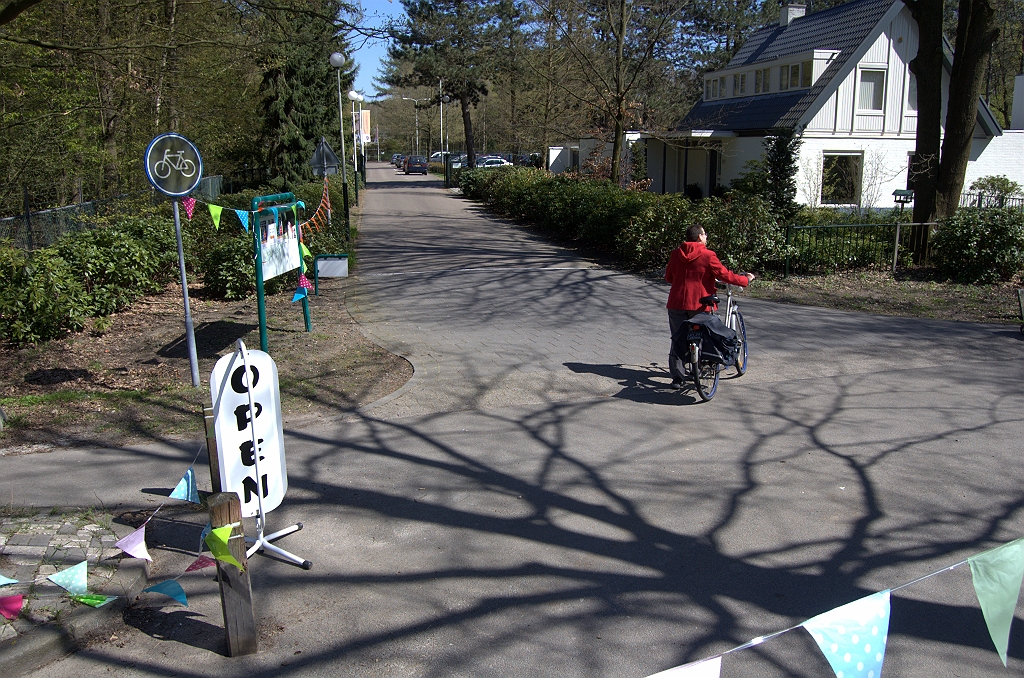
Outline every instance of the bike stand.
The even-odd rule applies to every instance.
[[[303,523],[298,523],[268,535],[263,534],[263,522],[258,520],[258,532],[256,538],[246,537],[245,541],[253,545],[246,552],[247,559],[260,550],[266,550],[279,556],[292,563],[300,566],[307,570],[311,569],[313,563],[270,543],[276,540],[303,529]]]

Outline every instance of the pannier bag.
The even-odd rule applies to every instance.
[[[689,355],[688,336],[691,326],[698,324],[701,328],[702,341],[701,352],[701,358],[728,368],[735,364],[739,350],[739,345],[736,332],[725,325],[717,315],[705,313],[700,313],[684,323],[672,339],[676,349],[676,354],[684,358]]]

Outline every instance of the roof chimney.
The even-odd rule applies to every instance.
[[[786,27],[795,19],[805,16],[806,12],[806,5],[795,0],[783,0],[780,10],[779,26]]]
[[[1013,100],[1011,111],[1011,120],[1010,129],[1024,129],[1024,74],[1015,76]]]

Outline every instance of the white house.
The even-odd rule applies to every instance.
[[[706,74],[703,97],[672,132],[645,134],[650,191],[668,193],[690,190],[706,197],[715,186],[727,185],[745,171],[745,162],[762,157],[764,136],[773,128],[787,127],[803,129],[797,181],[799,202],[812,205],[825,204],[867,207],[892,207],[894,190],[908,188],[908,164],[915,147],[917,123],[916,82],[908,67],[918,48],[918,27],[902,0],[858,0],[807,15],[804,6],[790,1],[782,7],[779,24],[758,29],[724,69]],[[1002,130],[984,101],[980,99],[971,155],[964,186],[985,175],[1002,175],[1024,185],[1024,111],[1015,111],[1011,130]],[[942,91],[947,92],[951,65],[947,60]],[[1020,87],[1015,93],[1015,104],[1023,98]]]

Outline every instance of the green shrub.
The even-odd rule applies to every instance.
[[[14,344],[36,343],[60,337],[69,332],[80,331],[88,311],[88,296],[71,267],[51,247],[37,251],[31,259],[21,250],[13,247],[9,242],[0,242],[0,336]]]
[[[176,247],[172,226],[158,217],[149,217],[133,220],[128,216],[110,226],[72,233],[61,239],[55,246],[57,256],[63,259],[81,280],[88,297],[87,315],[101,317],[125,309],[136,299],[145,294],[159,291],[171,279],[176,268]]]
[[[952,216],[941,222],[932,239],[932,258],[944,275],[963,283],[991,283],[1010,280],[1024,271],[1024,212],[1012,209],[995,209],[961,208]]]

